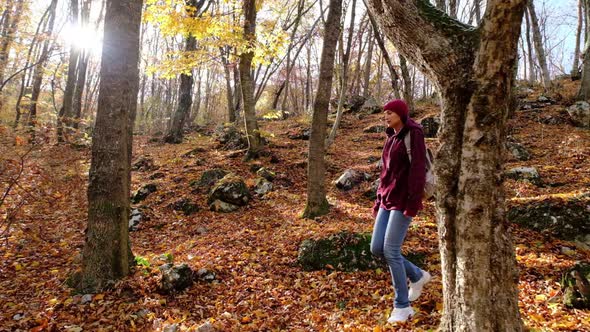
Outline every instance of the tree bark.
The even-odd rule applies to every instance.
[[[351,22],[349,28],[346,49],[343,55],[342,64],[340,87],[340,91],[336,118],[333,125],[326,143],[326,147],[329,148],[333,143],[335,139],[336,134],[343,115],[344,101],[346,96],[348,80],[349,76],[349,67],[351,48],[355,22],[356,0],[352,0]],[[343,42],[343,39],[341,39],[341,46]]]
[[[370,88],[370,81],[372,65],[373,51],[373,47],[374,43],[373,36],[375,35],[375,31],[371,28],[370,29],[367,54],[364,71],[363,84],[363,97],[367,98],[371,95]]]
[[[180,75],[179,100],[176,111],[173,116],[172,121],[167,134],[164,138],[164,141],[168,143],[177,144],[182,143],[183,139],[183,131],[185,123],[190,113],[192,103],[193,75],[192,71],[188,73],[183,73]],[[195,37],[192,33],[189,33],[185,41],[185,53],[196,51],[197,41]],[[197,0],[186,0],[186,6],[192,9],[186,11],[190,12],[189,17],[196,18],[199,12],[199,5]]]
[[[73,125],[73,113],[72,109],[74,92],[76,84],[76,79],[77,67],[79,55],[79,51],[75,45],[70,46],[70,55],[68,67],[68,73],[66,81],[66,86],[64,91],[63,102],[58,119],[57,136],[59,142],[67,141],[71,135],[71,131],[70,129]],[[78,22],[78,0],[71,0],[71,22],[72,26],[77,26]]]
[[[526,37],[527,49],[528,49],[527,56],[529,64],[529,75],[528,80],[530,85],[532,86],[535,82],[536,75],[535,72],[535,65],[533,55],[533,47],[531,42],[530,33],[530,21],[528,13],[525,12],[524,16],[526,25],[525,26],[526,30],[525,37]]]
[[[426,0],[403,1],[399,0],[369,0],[370,7],[399,51],[417,66],[423,69],[437,86],[442,98],[442,124],[439,138],[442,143],[437,153],[435,171],[438,178],[437,189],[437,211],[443,279],[443,314],[440,327],[441,331],[523,331],[523,326],[519,316],[516,261],[504,213],[504,201],[502,183],[502,149],[505,137],[504,125],[513,83],[512,75],[525,0],[490,0],[480,28],[476,30],[453,19],[436,9]]]
[[[576,100],[582,100],[586,101],[590,100],[590,38],[590,33],[587,32],[590,30],[590,1],[585,0],[584,5],[584,16],[586,24],[586,34],[582,67],[581,81],[580,88],[577,95]]]
[[[578,23],[576,33],[576,38],[573,63],[571,73],[572,80],[576,80],[580,78],[579,60],[580,58],[580,44],[581,34],[583,23],[583,8],[582,4],[583,0],[578,0]]]
[[[535,51],[538,59],[541,71],[542,77],[542,83],[545,90],[549,89],[551,85],[550,75],[548,70],[545,52],[543,44],[542,36],[540,30],[538,21],[534,7],[533,0],[527,0],[527,10],[530,16],[530,21],[533,33],[533,42],[535,47]]]
[[[325,140],[328,111],[332,88],[332,83],[336,45],[340,34],[341,28],[340,20],[342,15],[342,0],[330,0],[329,5],[329,10],[325,26],[324,38],[320,63],[319,81],[313,108],[312,123],[309,144],[307,176],[308,176],[306,205],[301,217],[312,219],[318,216],[325,214],[329,211],[329,205],[326,198],[325,181],[325,174],[326,170],[325,161]]]
[[[403,96],[411,113],[414,111],[414,106],[413,93],[412,84],[408,69],[407,64],[406,58],[401,54],[399,55],[400,61],[400,67],[404,84]]]
[[[5,12],[2,30],[2,38],[0,44],[0,82],[4,82],[4,74],[9,58],[10,49],[15,38],[15,34],[23,12],[24,0],[16,0],[16,3],[13,9],[13,2],[15,1],[9,0]]]
[[[252,79],[252,61],[254,54],[252,50],[250,50],[241,54],[239,67],[244,113],[244,119],[246,132],[248,143],[248,150],[246,155],[246,159],[250,159],[257,158],[263,147],[257,122],[256,117],[254,94],[254,83]],[[244,38],[251,47],[256,39],[255,33],[256,25],[256,0],[243,0],[244,22]]]
[[[224,67],[224,75],[226,83],[227,112],[228,116],[228,120],[231,124],[236,122],[236,118],[233,100],[234,100],[234,93],[232,92],[231,81],[231,75],[230,64],[228,59],[229,55],[229,51],[227,46],[225,47],[220,47],[221,56],[222,60],[222,63]]]
[[[128,221],[130,209],[130,160],[132,149],[132,131],[137,102],[139,79],[138,61],[139,57],[139,34],[142,4],[142,0],[107,0],[104,28],[104,41],[101,65],[101,78],[98,101],[97,119],[93,136],[91,165],[89,175],[88,200],[88,224],[86,234],[86,240],[82,255],[82,270],[75,280],[77,292],[94,293],[113,285],[114,281],[127,276],[133,259],[130,249],[128,230]]]
[[[32,128],[35,126],[36,122],[37,110],[38,102],[41,90],[45,62],[46,62],[50,49],[50,39],[48,38],[44,40],[40,58],[41,61],[36,68],[33,77],[33,81],[28,125]],[[48,37],[52,36],[54,27],[56,12],[57,0],[52,0],[48,10],[48,24],[46,33]],[[32,133],[31,141],[34,142],[34,129]]]

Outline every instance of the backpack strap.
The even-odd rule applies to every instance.
[[[404,145],[405,143],[407,153],[410,163],[412,162],[411,147],[411,138],[410,131],[408,131],[404,137]]]

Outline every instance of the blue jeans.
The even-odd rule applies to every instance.
[[[395,308],[404,308],[409,307],[407,277],[412,282],[416,282],[422,277],[422,273],[421,269],[417,267],[401,255],[401,247],[412,219],[411,217],[406,217],[402,211],[394,210],[388,210],[380,208],[376,218],[371,241],[371,251],[374,255],[385,259],[389,267],[395,292],[395,297],[394,304]]]

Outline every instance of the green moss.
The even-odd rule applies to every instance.
[[[304,210],[301,215],[301,218],[308,219],[315,219],[315,218],[329,213],[329,204],[328,202],[325,198],[319,205],[307,204]]]

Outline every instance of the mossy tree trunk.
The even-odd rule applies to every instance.
[[[130,160],[132,148],[132,130],[135,113],[139,83],[139,34],[142,4],[142,0],[108,0],[106,6],[104,37],[101,66],[97,117],[93,136],[91,165],[89,175],[88,200],[88,221],[85,244],[82,254],[82,268],[74,287],[80,292],[97,292],[110,285],[116,280],[128,275],[132,256],[130,249],[128,230],[128,221],[130,209]]]
[[[308,177],[307,190],[307,201],[302,216],[311,219],[327,213],[329,209],[328,203],[326,198],[325,181],[325,174],[326,170],[325,161],[325,143],[328,109],[331,95],[335,53],[337,44],[341,29],[340,21],[342,14],[342,0],[330,0],[329,5],[329,11],[325,25],[324,38],[320,63],[320,73],[318,87],[313,107],[312,123],[309,144],[309,157],[307,173]]]
[[[434,7],[426,0],[403,1],[397,0],[368,0],[371,9],[388,36],[407,59],[422,68],[439,89],[442,99],[442,124],[439,136],[442,144],[437,154],[436,172],[439,180],[437,190],[437,214],[443,275],[444,309],[440,327],[441,331],[522,331],[523,327],[519,316],[518,303],[516,262],[512,243],[504,216],[501,151],[505,137],[504,124],[509,107],[514,65],[521,22],[526,0],[490,0],[481,25],[478,29],[458,22]]]

